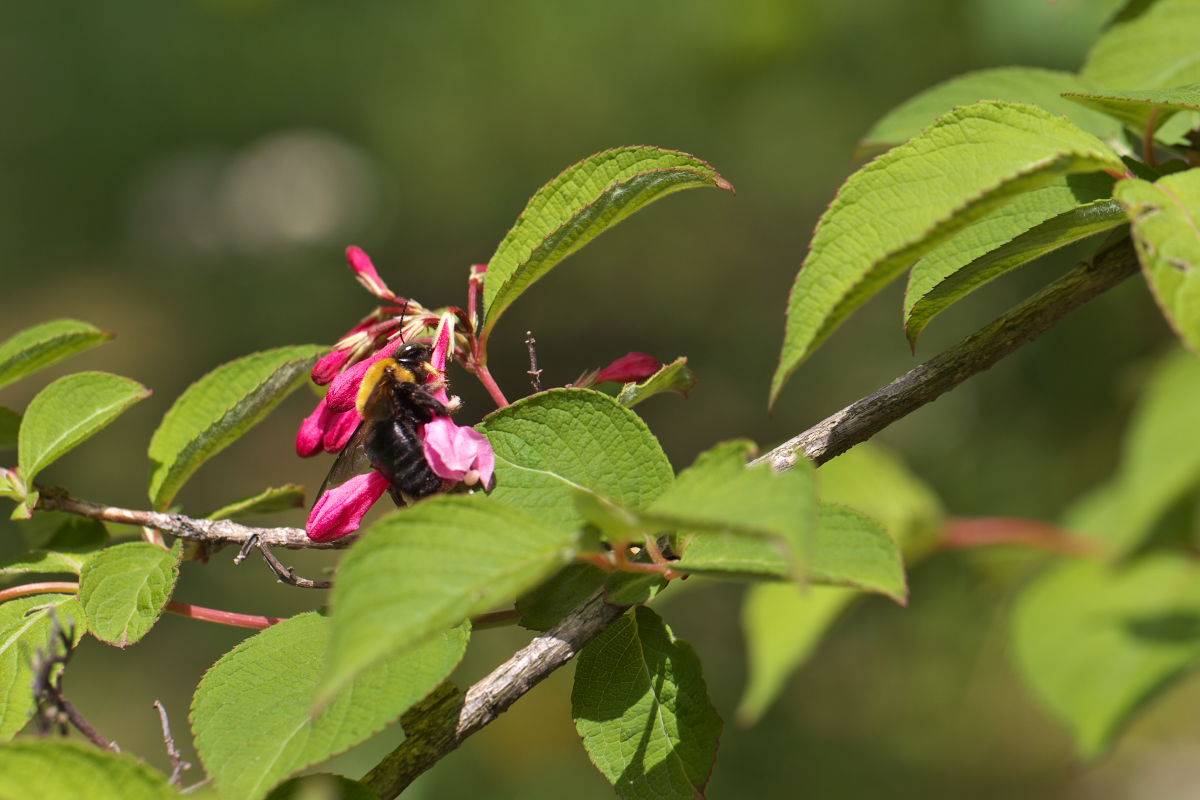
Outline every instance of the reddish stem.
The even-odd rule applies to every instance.
[[[1021,546],[1070,554],[1086,554],[1095,551],[1095,546],[1064,529],[1054,525],[1036,520],[1001,517],[982,517],[978,518],[950,518],[943,526],[941,533],[941,543],[946,547],[960,549],[1000,545]]]
[[[509,403],[500,388],[491,375],[486,365],[478,362],[474,366],[474,372],[496,404],[498,408],[506,407]]]
[[[11,587],[0,591],[0,603],[20,597],[45,593],[53,593],[74,594],[78,593],[79,585],[73,582],[38,582]]]
[[[283,621],[283,618],[244,614],[213,609],[170,600],[165,609],[172,613],[190,618],[232,626],[261,630]]]

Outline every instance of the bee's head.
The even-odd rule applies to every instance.
[[[432,352],[430,345],[414,343],[408,343],[403,345],[391,356],[400,366],[412,374],[413,380],[419,384],[424,384],[431,374],[435,372],[432,365],[429,361]]]

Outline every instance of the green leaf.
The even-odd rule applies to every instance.
[[[1200,568],[1191,560],[1173,556],[1157,556],[1120,567],[1082,561],[1064,564],[1046,574],[1025,589],[1018,600],[1013,619],[1014,650],[1022,673],[1057,717],[1067,725],[1082,756],[1095,758],[1108,748],[1124,723],[1145,703],[1200,660]]]
[[[23,800],[27,798],[46,800],[163,800],[182,797],[168,782],[166,777],[142,763],[132,756],[101,749],[87,743],[57,739],[25,739],[0,746],[0,796],[8,800]]]
[[[632,407],[653,395],[668,391],[673,391],[686,397],[695,387],[697,380],[695,375],[687,364],[687,357],[680,357],[673,362],[663,366],[646,380],[639,383],[626,383],[617,394],[617,401],[626,407]]]
[[[262,797],[286,776],[325,760],[378,733],[436,687],[456,667],[466,649],[469,633],[466,625],[447,630],[399,656],[382,660],[360,673],[317,714],[310,717],[310,707],[328,659],[330,621],[316,612],[308,612],[274,625],[241,642],[206,673],[195,693],[191,716],[198,751],[210,776],[225,796],[251,800]]]
[[[35,549],[0,562],[0,579],[32,574],[67,573],[79,575],[87,562],[96,555],[107,541],[108,535],[104,524],[96,520],[81,518],[69,518],[42,548]]]
[[[500,502],[523,509],[550,523],[576,527],[584,522],[574,503],[574,491],[582,486],[628,508],[640,508],[658,496],[673,479],[673,470],[655,437],[639,416],[603,393],[581,389],[555,389],[522,399],[489,415],[476,427],[487,436],[496,453],[496,486],[490,496]]]
[[[304,507],[305,487],[295,484],[288,484],[280,487],[268,488],[255,495],[224,506],[208,515],[208,519],[229,519],[242,516],[264,514]]]
[[[1174,331],[1189,349],[1200,355],[1200,227],[1197,223],[1197,211],[1200,207],[1200,168],[1166,176],[1153,183],[1135,179],[1119,182],[1114,196],[1126,209],[1132,222],[1134,240],[1143,271],[1157,302]]]
[[[1126,167],[1107,145],[1063,119],[1033,106],[988,101],[953,110],[913,139],[872,161],[848,179],[817,226],[809,254],[792,287],[784,344],[770,394],[773,402],[788,375],[857,307],[937,245],[973,221],[1022,194],[1068,174],[1112,169],[1123,173]]]
[[[76,353],[113,338],[113,334],[101,330],[87,323],[65,319],[40,324],[19,332],[0,344],[0,387],[5,386]]]
[[[1068,99],[1112,116],[1137,133],[1143,134],[1152,127],[1157,129],[1179,111],[1200,111],[1200,83],[1194,83],[1187,86],[1165,89],[1155,89],[1136,91],[1093,93],[1071,92],[1063,95]]]
[[[9,450],[17,448],[18,438],[18,432],[22,416],[16,412],[4,407],[0,407],[0,450]]]
[[[151,441],[149,451],[152,467],[149,494],[154,507],[161,510],[169,506],[184,482],[206,461],[229,445],[260,421],[288,395],[304,382],[317,358],[329,348],[313,345],[278,348],[249,355],[217,367],[188,388],[167,412]]]
[[[1115,137],[1119,132],[1119,126],[1104,115],[1082,108],[1062,98],[1061,92],[1089,92],[1095,86],[1072,73],[1028,67],[1003,67],[967,73],[934,86],[915,96],[891,111],[875,124],[858,145],[857,158],[885,149],[913,138],[944,114],[959,106],[966,106],[981,100],[997,100],[1035,105],[1050,112],[1067,116],[1082,129],[1102,139]]]
[[[682,558],[676,566],[683,571],[706,571],[757,574],[766,563],[770,574],[800,578],[806,573],[817,512],[812,463],[802,460],[791,470],[777,473],[766,464],[749,468],[746,463],[754,444],[742,440],[723,443],[700,455],[692,466],[682,472],[674,483],[640,515],[643,519],[657,523],[659,530],[676,530],[681,536]]]
[[[733,191],[733,187],[707,163],[685,153],[644,146],[614,148],[589,157],[572,166],[536,192],[489,262],[484,288],[485,321],[482,335],[486,338],[506,308],[529,287],[563,259],[649,203],[675,191],[704,185]]]
[[[1082,78],[1107,89],[1131,89],[1142,90],[1180,86],[1200,82],[1200,59],[1196,59],[1196,42],[1200,40],[1200,7],[1192,0],[1138,0],[1127,5],[1092,46],[1081,72]]]
[[[276,788],[267,796],[267,800],[379,800],[379,796],[372,792],[362,784],[340,775],[324,773],[296,777],[287,781]]]
[[[817,583],[850,586],[885,595],[901,605],[906,605],[908,592],[904,568],[898,547],[886,531],[876,522],[860,512],[843,506],[821,503],[818,532],[813,543],[810,579]]]
[[[867,442],[823,465],[816,471],[821,502],[839,504],[851,507],[878,521],[900,546],[906,560],[911,562],[927,554],[937,543],[937,537],[944,515],[940,501],[930,488],[912,473],[896,453],[875,442]]]
[[[592,761],[626,800],[702,799],[716,755],[722,723],[709,698],[697,655],[687,643],[676,639],[658,615],[646,607],[637,607],[583,649],[579,657],[572,694],[572,711],[578,731]]]
[[[30,486],[41,470],[70,450],[109,424],[126,409],[149,395],[150,391],[136,381],[103,372],[83,372],[59,378],[36,395],[27,408],[19,430],[18,457],[21,473]]]
[[[523,627],[537,631],[547,631],[556,624],[567,614],[603,585],[609,577],[608,573],[591,564],[577,562],[566,565],[558,573],[517,600],[516,609],[521,614],[520,623]]]
[[[54,618],[64,630],[74,627],[73,640],[76,644],[86,631],[86,623],[81,609],[75,597],[63,594],[43,594],[13,599],[0,605],[0,741],[10,741],[31,718],[35,709],[35,702],[31,687],[33,676],[30,661],[36,651],[47,649]],[[42,794],[8,795],[0,789],[0,797],[42,797]],[[4,786],[5,770],[0,767],[0,787]]]
[[[170,551],[146,542],[131,542],[106,548],[85,564],[80,577],[79,599],[87,616],[90,631],[99,640],[123,648],[140,640],[156,622],[166,606],[177,580],[180,549],[178,545]]]
[[[1121,205],[1109,199],[1114,182],[1107,174],[1072,175],[1016,198],[1013,202],[976,221],[931,251],[915,264],[909,278],[904,301],[905,329],[910,343],[914,348],[921,333],[934,316],[978,288],[1018,267],[1055,250],[1126,223],[1127,219]]]
[[[1200,360],[1183,351],[1175,351],[1162,361],[1147,384],[1138,403],[1123,444],[1120,464],[1114,481],[1086,498],[1067,515],[1065,525],[1070,530],[1102,539],[1110,547],[1112,556],[1123,556],[1136,549],[1150,534],[1171,506],[1200,484],[1200,449],[1194,445],[1200,438],[1200,416],[1197,412],[1197,400],[1200,396]]]
[[[779,695],[788,677],[809,658],[824,634],[841,613],[861,593],[844,587],[828,586],[803,586],[780,582],[766,582],[750,585],[742,609],[742,625],[747,644],[748,680],[736,712],[739,723],[747,726],[756,723]]]
[[[513,601],[561,568],[575,553],[578,535],[574,529],[556,525],[480,494],[437,496],[383,518],[365,533],[339,565],[331,600],[333,615],[331,653],[319,700],[324,702],[361,672],[386,657],[412,647],[476,614]]]

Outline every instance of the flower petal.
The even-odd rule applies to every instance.
[[[333,418],[327,426],[322,441],[322,446],[325,451],[331,453],[337,453],[344,447],[362,422],[362,418],[355,407],[343,412],[332,412]]]
[[[295,445],[297,454],[301,457],[309,457],[321,452],[323,440],[332,416],[327,406],[326,398],[322,398],[312,413],[303,420],[298,431]]]
[[[319,359],[313,368],[311,375],[312,380],[319,385],[326,385],[339,373],[350,357],[350,348],[338,348]]]
[[[630,352],[616,360],[599,371],[594,380],[595,383],[608,382],[626,383],[641,381],[651,376],[662,366],[658,360],[649,354],[637,352]]]
[[[354,364],[338,375],[330,383],[326,398],[328,405],[332,411],[341,412],[353,409],[356,404],[358,392],[362,379],[369,368],[378,361],[392,356],[399,345],[398,341],[394,346],[391,342],[372,355]]]
[[[387,479],[374,470],[365,474],[355,476],[344,483],[325,492],[314,504],[306,524],[306,530],[310,539],[319,542],[331,541],[355,532],[359,529],[362,519],[370,508],[390,486]]]
[[[448,417],[440,416],[423,426],[423,442],[425,457],[434,473],[446,480],[474,482],[468,479],[472,473],[487,487],[491,484],[494,472],[495,458],[494,452],[487,438],[472,428],[457,425]]]
[[[356,280],[375,296],[402,305],[405,301],[393,294],[379,275],[371,260],[363,250],[355,246],[349,246],[346,251],[346,255],[349,266],[354,271]]]

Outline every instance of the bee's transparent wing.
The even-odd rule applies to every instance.
[[[373,469],[365,445],[370,428],[368,423],[362,422],[337,456],[314,499],[314,503],[322,497],[326,491],[337,487],[356,475],[365,474]]]

